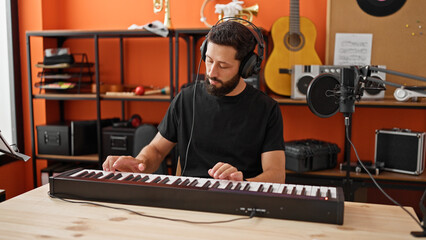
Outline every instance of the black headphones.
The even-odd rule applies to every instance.
[[[261,64],[263,60],[264,45],[264,41],[263,36],[259,28],[249,21],[242,18],[234,17],[226,17],[219,20],[212,28],[216,27],[218,24],[224,20],[234,20],[243,21],[247,23],[252,27],[253,31],[251,29],[250,31],[254,36],[257,42],[258,48],[258,55],[252,51],[245,56],[241,62],[239,70],[239,75],[243,78],[247,78],[254,74],[259,73],[261,68]],[[208,42],[207,37],[202,44],[200,48],[201,54],[201,59],[205,62]]]

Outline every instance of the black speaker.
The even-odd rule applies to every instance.
[[[384,170],[415,175],[419,175],[423,172],[425,164],[425,148],[426,150],[425,141],[425,132],[413,132],[409,130],[393,129],[382,129],[380,130],[376,130],[375,147],[375,163],[384,163]]]
[[[250,30],[257,42],[258,50],[258,54],[251,52],[247,55],[244,58],[241,62],[239,70],[239,74],[242,78],[246,79],[255,74],[259,73],[261,68],[261,64],[263,60],[264,44],[263,36],[260,30],[251,22],[241,18],[235,17],[226,17],[218,21],[212,28],[212,29],[216,27],[219,23],[225,20],[240,21],[244,22],[251,26],[253,30]],[[201,45],[200,49],[201,53],[201,59],[205,62],[208,42],[207,37]]]

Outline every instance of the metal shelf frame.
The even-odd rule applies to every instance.
[[[146,97],[147,96],[125,97],[111,97],[100,93],[99,53],[99,40],[109,38],[119,38],[120,60],[120,83],[124,84],[124,63],[123,38],[158,38],[160,36],[145,30],[103,30],[99,31],[85,30],[46,30],[44,31],[30,31],[26,32],[27,65],[28,73],[29,99],[32,152],[33,176],[34,187],[37,187],[37,159],[39,158],[36,154],[35,143],[34,108],[33,101],[36,99],[55,100],[59,101],[61,119],[64,120],[64,109],[63,102],[70,100],[92,100],[96,101],[97,126],[98,152],[102,153],[101,108],[101,101],[106,100],[114,100],[121,101],[121,110],[122,119],[125,119],[125,101],[165,101],[169,102],[174,98],[173,71],[173,31],[170,31],[167,37],[169,42],[169,52],[170,86],[171,92],[169,96],[162,96],[158,97],[154,96]],[[33,94],[33,88],[31,50],[31,37],[53,38],[57,40],[57,46],[61,47],[67,39],[93,39],[95,60],[94,61],[94,66],[96,89],[96,93],[92,94]],[[99,166],[101,163],[100,154],[98,160]],[[93,161],[92,155],[87,161]],[[51,158],[44,156],[45,158],[52,159],[55,157]]]

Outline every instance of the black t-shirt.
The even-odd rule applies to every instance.
[[[244,91],[236,96],[230,96],[218,97],[210,95],[206,90],[203,82],[196,84],[195,106],[193,104],[195,84],[183,89],[173,100],[164,118],[158,127],[160,134],[170,141],[177,143],[181,166],[185,170],[184,175],[196,177],[209,177],[207,171],[218,162],[228,163],[242,171],[245,178],[254,177],[262,173],[261,160],[261,153],[276,150],[284,150],[283,127],[281,112],[277,103],[264,93],[248,84]],[[191,136],[191,130],[193,122],[193,112],[195,108],[195,113],[192,137],[188,153],[188,159],[185,167],[185,159],[188,143]]]

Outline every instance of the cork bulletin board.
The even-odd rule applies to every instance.
[[[332,65],[334,60],[334,51],[335,37],[336,33],[373,33],[371,61],[371,65],[386,65],[386,68],[392,70],[422,77],[426,77],[426,1],[422,0],[407,0],[400,10],[390,15],[381,17],[372,16],[366,13],[359,7],[356,0],[329,0],[328,5],[327,28],[326,53],[326,65]],[[426,82],[422,82],[388,74],[385,80],[409,86],[426,86]],[[389,97],[393,96],[394,87],[388,86],[384,96]]]

